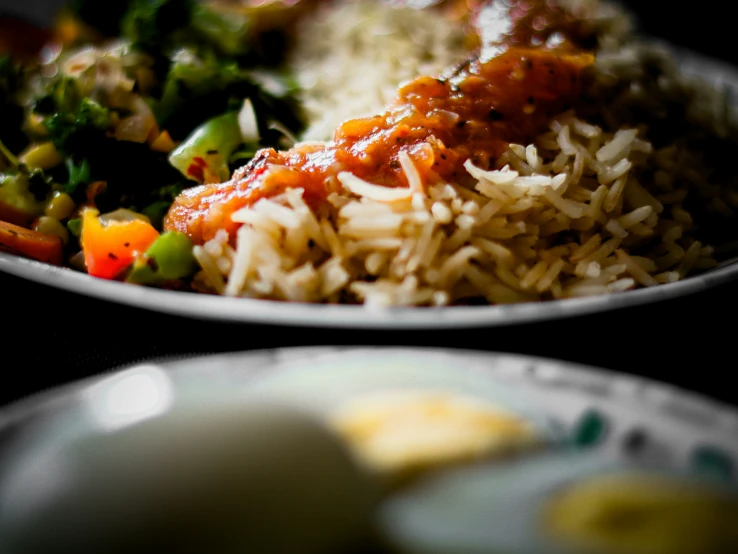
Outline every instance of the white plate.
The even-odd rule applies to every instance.
[[[259,323],[319,327],[344,327],[360,329],[433,329],[510,325],[551,320],[647,304],[695,293],[738,279],[738,263],[724,263],[721,267],[676,283],[602,296],[527,304],[462,307],[369,309],[362,306],[306,304],[247,299],[237,299],[194,293],[166,291],[98,279],[64,268],[55,267],[0,252],[0,270],[24,279],[95,298],[154,311],[199,319],[246,323]],[[673,50],[684,72],[701,76],[718,87],[725,87],[738,95],[738,71],[729,65],[662,43],[664,47]],[[735,97],[733,102],[738,108],[738,101]]]
[[[0,252],[0,270],[31,281],[103,300],[164,313],[200,319],[245,323],[259,323],[319,327],[344,327],[360,329],[434,329],[509,325],[558,319],[607,311],[668,300],[695,293],[738,279],[738,263],[733,263],[675,283],[601,296],[512,305],[468,306],[433,308],[407,308],[373,309],[358,305],[332,305],[295,303],[224,297],[195,293],[161,290],[94,278],[69,269],[55,267]]]
[[[599,446],[606,455],[618,458],[633,455],[623,450],[623,443],[635,429],[648,436],[648,445],[639,455],[651,462],[673,468],[685,467],[698,447],[716,448],[738,462],[738,409],[663,383],[579,364],[528,356],[450,349],[387,347],[312,347],[252,351],[157,361],[131,366],[42,393],[8,406],[0,412],[0,459],[8,452],[6,440],[12,440],[39,421],[52,422],[63,435],[88,428],[93,424],[89,409],[96,396],[110,400],[108,393],[125,380],[155,384],[161,397],[166,397],[168,406],[183,402],[242,401],[272,397],[299,403],[301,407],[321,411],[357,387],[385,388],[389,386],[436,387],[439,379],[451,390],[482,397],[493,395],[510,405],[534,414],[567,434],[588,411],[595,410],[607,420],[608,430]],[[305,372],[308,378],[297,382],[298,395],[290,388],[279,388],[292,381],[283,378],[288,371]],[[323,388],[330,375],[339,376],[333,388],[324,394],[308,391],[310,387]],[[372,376],[372,367],[385,368],[384,375]],[[310,379],[310,372],[320,372],[320,378]],[[141,418],[150,417],[162,412],[152,411]]]
[[[277,401],[301,409],[306,408],[322,418],[357,392],[407,388],[454,392],[509,408],[528,422],[546,422],[560,442],[552,442],[548,451],[554,461],[564,453],[575,463],[624,466],[631,464],[667,472],[683,472],[711,479],[718,476],[720,485],[729,485],[738,455],[738,413],[727,406],[655,382],[579,365],[523,356],[447,349],[371,348],[338,348],[328,347],[258,351],[146,363],[53,390],[0,410],[0,499],[14,498],[18,468],[34,468],[33,462],[72,445],[83,445],[75,454],[95,444],[95,437],[114,436],[117,431],[176,409],[217,410],[217,404],[246,407],[249,402]],[[583,416],[596,410],[606,432],[598,433],[595,441],[575,447],[569,437],[581,435]],[[55,479],[75,474],[75,456],[61,457],[71,465],[60,464],[58,474],[42,473],[44,491],[54,491]],[[518,528],[528,522],[525,511],[515,511],[511,521]],[[534,457],[522,453],[511,464],[532,462]],[[452,523],[441,531],[453,531],[458,523]],[[709,463],[705,464],[705,452],[709,452]],[[105,501],[98,505],[105,512]]]

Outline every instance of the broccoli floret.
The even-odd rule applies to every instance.
[[[89,98],[82,98],[75,108],[67,111],[58,111],[43,121],[53,143],[61,153],[66,154],[74,151],[77,143],[89,140],[91,133],[98,134],[107,130],[110,124],[110,111]]]

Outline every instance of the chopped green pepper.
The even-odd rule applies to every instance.
[[[130,283],[145,285],[160,284],[164,282],[182,279],[190,276],[195,272],[197,265],[193,253],[193,245],[190,239],[182,233],[172,231],[163,234],[151,245],[142,258],[134,262],[126,281]]]
[[[78,238],[81,236],[82,222],[80,218],[71,219],[66,223],[67,228],[72,235]]]
[[[186,177],[199,182],[204,182],[207,173],[214,176],[223,181],[228,179],[229,175],[228,162],[231,156],[243,142],[242,135],[235,112],[229,112],[223,115],[210,119],[199,127],[178,147],[169,156],[170,163]]]

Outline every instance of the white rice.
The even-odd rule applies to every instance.
[[[710,159],[713,150],[700,142],[705,137],[728,137],[735,129],[726,112],[714,108],[722,100],[711,87],[680,75],[670,57],[657,48],[627,40],[630,22],[619,12],[605,9],[590,0],[569,0],[600,32],[600,51],[580,105],[552,121],[550,129],[528,145],[511,144],[490,172],[466,163],[471,183],[423,183],[408,154],[398,160],[411,186],[407,189],[389,189],[342,172],[338,177],[344,191],[332,194],[322,208],[313,214],[296,190],[235,213],[232,220],[243,223],[233,250],[222,235],[195,251],[202,270],[195,285],[205,291],[233,296],[304,302],[363,303],[369,306],[435,306],[469,302],[503,304],[599,295],[670,283],[718,265],[714,255],[730,253],[730,244],[714,249],[697,236],[695,220],[707,214],[731,215],[738,206],[738,183],[726,180],[736,174],[731,160]],[[436,74],[464,57],[463,36],[430,10],[409,10],[402,16],[376,2],[356,0],[331,4],[302,27],[302,38],[292,60],[305,91],[302,99],[312,122],[303,140],[327,140],[342,120],[381,112],[401,82],[421,74]],[[685,121],[676,134],[667,127],[672,120]]]
[[[375,115],[394,99],[399,85],[420,75],[435,75],[461,60],[468,52],[465,46],[466,36],[460,26],[451,24],[436,10],[405,7],[389,7],[376,0],[344,0],[325,3],[313,14],[299,25],[297,43],[288,62],[294,70],[302,92],[300,99],[310,122],[308,129],[300,136],[303,141],[330,140],[336,127],[346,119]]]
[[[713,267],[712,251],[690,236],[690,222],[682,218],[679,202],[662,204],[658,214],[650,203],[632,203],[649,196],[624,193],[654,172],[654,155],[630,147],[639,134],[631,132],[611,133],[566,113],[530,148],[522,148],[538,171],[524,177],[508,167],[521,148],[514,144],[498,161],[498,170],[484,171],[467,162],[467,168],[477,181],[467,186],[456,183],[422,183],[414,193],[409,189],[387,189],[345,173],[338,176],[346,190],[315,216],[306,206],[297,190],[287,197],[262,201],[233,215],[235,220],[252,222],[242,228],[231,270],[211,275],[218,262],[223,236],[197,250],[199,260],[209,257],[199,278],[202,285],[216,292],[223,288],[228,295],[310,302],[364,302],[374,306],[399,305],[441,305],[479,298],[495,303],[534,301],[609,293],[673,281],[675,272],[682,279],[694,266]],[[582,149],[587,153],[580,180],[570,181],[564,193],[556,191],[574,170],[575,159]],[[618,152],[628,150],[627,157],[610,164],[596,158],[603,148]],[[409,156],[403,166],[410,180],[419,179]],[[572,154],[562,163],[563,149],[549,150],[544,145],[568,145]],[[269,223],[253,225],[255,210]],[[650,231],[645,237],[631,230],[638,225]],[[586,135],[568,133],[566,129],[586,129]],[[638,250],[640,264],[630,253]],[[616,201],[608,203],[615,190]]]

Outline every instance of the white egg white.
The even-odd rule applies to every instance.
[[[654,467],[641,467],[620,463],[596,454],[566,449],[502,465],[494,464],[450,470],[432,475],[388,499],[380,510],[380,526],[388,542],[401,554],[597,554],[616,550],[588,550],[555,537],[545,523],[545,514],[556,494],[585,479],[615,476],[670,477],[681,483],[699,483],[709,487],[715,484],[684,473],[666,472]]]

